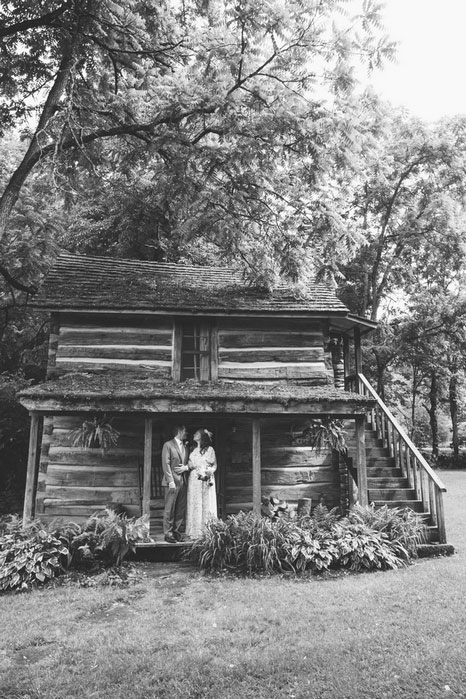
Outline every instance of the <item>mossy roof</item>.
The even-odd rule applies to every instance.
[[[228,268],[195,266],[182,264],[149,262],[62,254],[56,260],[37,295],[33,298],[33,305],[52,310],[110,310],[153,312],[161,311],[258,312],[285,313],[292,312],[345,315],[350,312],[330,287],[322,283],[309,284],[305,298],[297,298],[284,283],[271,292],[264,289],[248,285],[240,271]]]
[[[90,404],[101,399],[118,401],[172,399],[179,402],[196,400],[219,401],[241,401],[246,404],[256,402],[276,402],[286,405],[294,402],[307,403],[329,403],[333,402],[366,405],[373,403],[363,395],[337,389],[333,385],[313,386],[298,384],[291,381],[283,381],[272,384],[244,382],[217,382],[207,383],[190,380],[185,382],[176,383],[171,380],[152,379],[149,374],[134,372],[127,373],[108,371],[99,373],[71,373],[63,376],[23,390],[19,393],[20,399],[36,400],[45,399],[58,399],[62,405],[68,401],[71,405],[77,400],[84,400]]]

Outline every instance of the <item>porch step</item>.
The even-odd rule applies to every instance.
[[[367,480],[369,489],[409,489],[410,487],[408,479],[403,477],[388,477],[384,476],[380,477],[373,477],[368,474],[368,478]]]
[[[367,446],[366,442],[366,459],[371,458],[390,458],[390,455],[387,449],[381,446]]]
[[[370,479],[376,478],[395,479],[403,479],[403,474],[400,468],[391,467],[379,466],[374,465],[367,467],[367,477]]]
[[[395,468],[395,461],[394,457],[386,456],[371,456],[370,454],[366,456],[366,464],[367,468],[376,467]]]
[[[376,500],[372,501],[376,508],[386,506],[390,508],[408,508],[418,513],[423,513],[430,518],[429,513],[424,513],[423,502],[418,500],[404,500],[400,499],[398,500]]]
[[[414,489],[404,488],[392,488],[388,489],[384,488],[369,488],[368,491],[369,501],[394,500],[415,500],[416,494]]]

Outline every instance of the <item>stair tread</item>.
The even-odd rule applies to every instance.
[[[375,501],[401,501],[416,502],[416,494],[414,489],[392,488],[393,489],[368,488],[369,499]]]
[[[368,487],[371,488],[410,488],[410,483],[409,485],[408,479],[401,476],[397,477],[372,477],[368,475]]]
[[[424,505],[423,501],[417,500],[402,500],[404,499],[388,500],[376,499],[371,501],[377,509],[378,508],[385,506],[393,508],[407,508],[411,509],[416,512],[422,514],[428,514],[424,512]]]

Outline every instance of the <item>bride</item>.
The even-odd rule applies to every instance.
[[[209,517],[217,517],[216,491],[214,475],[217,465],[215,452],[212,446],[212,433],[205,429],[200,429],[195,432],[193,438],[197,445],[190,455],[188,465],[190,470],[187,494],[187,511],[186,532],[187,538],[198,538],[202,533],[203,526]]]

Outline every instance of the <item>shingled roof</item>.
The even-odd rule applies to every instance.
[[[207,267],[170,263],[150,262],[63,254],[58,257],[33,301],[33,305],[51,310],[120,310],[154,312],[161,310],[225,312],[290,312],[348,314],[348,309],[336,296],[332,289],[321,283],[312,284],[306,299],[297,299],[284,284],[271,292],[247,285],[239,271],[218,267]]]

